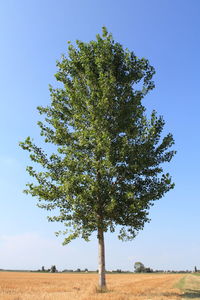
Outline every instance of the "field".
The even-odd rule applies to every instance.
[[[107,293],[99,293],[97,289],[97,274],[64,274],[56,273],[56,274],[12,272],[0,272],[0,300],[138,300],[144,299],[148,300],[152,299],[157,300],[167,299],[171,300],[176,299],[192,299],[190,298],[200,299],[200,276],[177,274],[111,274],[107,275],[108,291]]]

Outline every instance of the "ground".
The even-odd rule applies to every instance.
[[[200,299],[200,275],[199,277],[192,274],[187,275],[181,274],[107,274],[108,292],[104,293],[99,293],[97,287],[98,278],[97,274],[78,274],[72,273],[64,274],[58,273],[54,274],[42,273],[16,272],[0,272],[0,300],[143,300],[141,299],[152,300],[195,299]]]

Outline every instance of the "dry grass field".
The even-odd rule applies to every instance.
[[[58,273],[54,274],[37,273],[5,272],[0,272],[0,300],[134,300],[149,299],[158,300],[171,299],[169,300],[177,299],[194,298],[199,299],[195,293],[193,298],[192,293],[185,293],[184,287],[188,280],[192,286],[193,278],[199,283],[200,279],[193,275],[171,274],[113,274],[107,275],[108,293],[99,293],[97,290],[97,282],[98,278],[97,274],[62,274]]]

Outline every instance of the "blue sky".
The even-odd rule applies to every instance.
[[[134,52],[139,57],[147,57],[156,70],[155,81],[156,87],[143,101],[149,112],[154,108],[166,121],[165,132],[173,132],[177,154],[170,165],[166,165],[176,184],[175,189],[171,191],[162,199],[156,202],[150,213],[152,219],[132,242],[124,243],[118,241],[115,234],[106,234],[106,261],[107,269],[126,269],[133,270],[134,261],[140,261],[154,269],[193,269],[195,265],[200,269],[200,246],[199,233],[200,229],[199,214],[200,209],[199,192],[199,174],[200,164],[199,153],[200,143],[199,134],[200,124],[199,111],[200,61],[199,57],[200,47],[200,2],[196,0],[189,1],[177,0],[130,0],[118,1],[92,0],[56,1],[50,0],[12,1],[8,0],[0,2],[0,34],[1,38],[0,53],[0,98],[1,104],[0,133],[1,137],[0,162],[0,268],[39,268],[43,265],[49,267],[54,263],[59,269],[70,268],[82,268],[97,269],[97,243],[95,234],[89,244],[79,239],[64,247],[61,244],[63,238],[56,238],[54,232],[61,228],[59,224],[47,222],[45,212],[36,207],[36,200],[21,193],[26,183],[31,180],[25,170],[29,162],[27,154],[18,147],[18,142],[30,135],[39,144],[41,140],[36,122],[40,119],[36,109],[38,105],[47,105],[50,101],[48,84],[55,85],[56,60],[66,51],[68,39],[74,43],[76,39],[87,41],[94,39],[96,34],[101,32],[101,27],[105,25],[117,41]]]

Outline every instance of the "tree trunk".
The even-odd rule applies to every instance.
[[[99,264],[99,287],[101,290],[105,288],[106,288],[105,270],[105,255],[104,238],[104,234],[102,229],[100,228],[98,228],[98,246]]]

